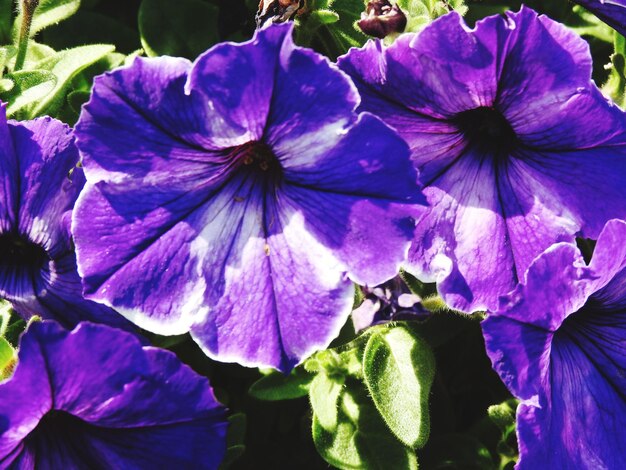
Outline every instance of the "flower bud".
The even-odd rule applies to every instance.
[[[357,23],[359,27],[365,34],[382,39],[390,34],[403,32],[407,24],[407,20],[406,16],[397,4],[391,5],[388,0],[373,0],[368,2],[366,9],[361,15],[361,19]]]

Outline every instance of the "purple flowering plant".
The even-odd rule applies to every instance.
[[[578,1],[404,0],[140,0],[129,2],[62,0],[0,0],[0,469],[121,468],[284,468],[395,469],[482,468],[620,469],[624,467],[626,392],[626,112],[626,3],[619,0]]]

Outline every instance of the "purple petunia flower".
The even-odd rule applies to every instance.
[[[482,323],[488,353],[496,370],[512,392],[522,401],[517,413],[520,454],[519,468],[626,469],[626,436],[623,431],[626,414],[626,222],[614,220],[608,223],[599,237],[591,263],[587,266],[575,245],[567,243],[556,244],[535,260],[528,269],[523,285],[519,285],[512,293],[502,298],[500,308]]]
[[[591,59],[586,42],[567,28],[524,7],[520,12],[486,18],[470,30],[455,12],[438,19],[418,35],[403,35],[387,49],[378,42],[370,42],[362,49],[352,49],[338,64],[353,77],[362,95],[361,109],[374,111],[407,139],[432,209],[418,224],[406,269],[425,281],[439,281],[439,289],[448,305],[463,311],[495,308],[498,296],[513,289],[533,259],[556,241],[573,241],[575,234],[594,239],[608,219],[626,217],[626,118],[619,108],[609,103],[591,81]]]
[[[572,0],[576,3],[582,6],[593,13],[599,18],[613,28],[622,35],[626,35],[626,0]]]
[[[47,117],[25,122],[7,121],[5,107],[0,105],[0,297],[10,301],[18,313],[27,318],[35,315],[58,320],[68,326],[73,326],[83,319],[118,326],[132,326],[121,316],[109,308],[83,298],[81,281],[76,270],[76,261],[69,228],[71,210],[85,181],[82,170],[75,168],[78,161],[78,155],[70,128],[58,121]]]
[[[214,469],[218,467],[226,451],[226,424],[225,409],[215,400],[208,381],[180,362],[172,352],[144,346],[133,335],[107,326],[83,323],[70,332],[51,322],[34,322],[21,339],[17,368],[12,378],[0,383],[0,468],[33,469],[193,468]]]
[[[217,45],[193,63],[177,58],[137,59],[132,66],[96,78],[91,100],[85,107],[76,128],[77,144],[83,156],[87,184],[77,204],[73,222],[79,268],[88,298],[113,306],[144,329],[168,335],[189,331],[208,355],[218,360],[287,370],[314,351],[327,345],[347,319],[354,299],[352,282],[376,285],[396,275],[414,232],[417,203],[423,201],[405,142],[373,115],[354,113],[360,97],[349,79],[319,54],[294,46],[291,40],[291,25],[276,25],[259,31],[249,43]]]

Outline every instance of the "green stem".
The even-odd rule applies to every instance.
[[[22,21],[20,29],[18,47],[18,51],[15,62],[14,71],[19,71],[23,67],[29,42],[31,25],[34,13],[39,3],[39,0],[21,0],[21,5]]]

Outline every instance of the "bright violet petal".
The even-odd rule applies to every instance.
[[[141,327],[162,334],[181,334],[187,331],[193,322],[193,318],[203,306],[205,283],[200,274],[199,261],[190,255],[190,245],[198,234],[198,229],[185,220],[210,196],[210,190],[205,194],[199,189],[193,190],[173,184],[168,188],[144,188],[140,182],[112,185],[100,183],[93,187],[88,186],[79,198],[75,207],[73,232],[76,243],[79,272],[84,280],[86,298],[112,305],[125,316]],[[104,257],[100,245],[102,240],[114,247]],[[77,223],[81,218],[89,223]]]
[[[415,236],[419,243],[413,243],[409,253],[408,269],[416,273],[421,278],[437,282],[446,302],[455,308],[467,311],[486,308],[496,302],[499,295],[515,287],[517,280],[514,263],[507,232],[506,221],[501,215],[501,207],[497,195],[497,173],[488,165],[482,164],[480,154],[468,155],[440,177],[436,186],[428,187],[425,192],[431,205],[430,211],[419,221]]]
[[[279,195],[276,202],[263,199],[251,188],[237,193],[246,200],[237,203],[227,191],[223,191],[202,216],[203,231],[192,247],[192,253],[204,253],[204,271],[209,295],[215,299],[215,305],[210,316],[192,327],[192,335],[208,354],[221,360],[258,364],[288,370],[316,350],[327,346],[345,322],[351,310],[354,289],[346,276],[343,265],[334,256],[331,250],[312,235],[298,206],[291,205]],[[224,240],[213,245],[207,245],[207,240]],[[216,232],[221,232],[221,237],[214,237]]]
[[[221,129],[211,129],[218,119],[197,94],[185,95],[183,89],[191,65],[187,60],[167,57],[149,59],[137,58],[130,67],[119,69],[96,78],[91,100],[87,103],[76,126],[76,135],[83,158],[85,171],[88,181],[120,182],[141,178],[156,184],[170,177],[173,163],[177,166],[177,176],[181,179],[199,173],[206,174],[210,165],[220,158],[208,150],[215,148],[223,139]]]
[[[46,249],[51,258],[71,250],[70,235],[68,228],[69,214],[85,181],[82,171],[74,168],[78,160],[78,153],[73,141],[73,136],[70,128],[59,121],[46,117],[30,121],[20,122],[11,127],[11,132],[15,150],[19,157],[20,202],[17,228],[20,233],[29,235],[30,240]]]
[[[626,378],[623,373],[626,368],[626,247],[626,223],[618,220],[608,222],[598,239],[591,263],[587,266],[574,245],[563,243],[552,246],[530,265],[523,283],[512,293],[502,298],[500,308],[483,322],[486,346],[494,367],[511,390],[522,402],[518,410],[518,435],[520,442],[520,469],[547,466],[554,468],[622,468],[626,463],[622,453],[626,440],[620,430],[626,415]],[[581,433],[581,428],[594,431]]]
[[[361,109],[378,114],[378,110],[370,100],[371,95],[378,93],[393,103],[400,104],[416,113],[439,119],[451,117],[463,110],[492,105],[497,94],[498,55],[497,46],[506,29],[506,25],[496,17],[488,18],[480,22],[476,30],[469,30],[459,14],[453,12],[440,18],[418,35],[411,34],[403,35],[390,48],[384,48],[379,41],[369,41],[363,49],[351,49],[348,54],[338,59],[338,65],[353,78],[362,96]]]
[[[195,61],[186,86],[187,90],[203,94],[208,101],[209,108],[219,116],[219,128],[227,138],[238,137],[242,139],[239,143],[263,138],[270,108],[274,107],[273,98],[273,90],[278,87],[291,86],[291,75],[285,83],[278,82],[276,73],[290,58],[294,47],[291,38],[292,24],[283,24],[259,30],[252,40],[241,44],[236,47],[231,43],[220,44],[208,50]],[[311,83],[315,78],[309,77],[309,83],[314,90],[318,83]],[[225,140],[220,142],[222,147],[233,146]]]
[[[107,327],[84,323],[69,333],[52,322],[33,323],[22,339],[18,366],[13,377],[0,385],[21,400],[0,404],[0,422],[7,422],[8,426],[1,428],[3,444],[7,435],[13,435],[11,445],[0,449],[0,464],[12,464],[32,469],[32,462],[37,461],[37,468],[81,468],[85,467],[140,468],[181,465],[185,467],[217,468],[224,454],[226,425],[224,409],[216,401],[207,380],[184,365],[170,352],[142,346],[135,336]],[[42,391],[50,391],[52,396],[41,406],[32,401],[31,396],[39,396]],[[34,376],[45,382],[32,389]],[[22,424],[23,416],[32,416],[27,423]]]

